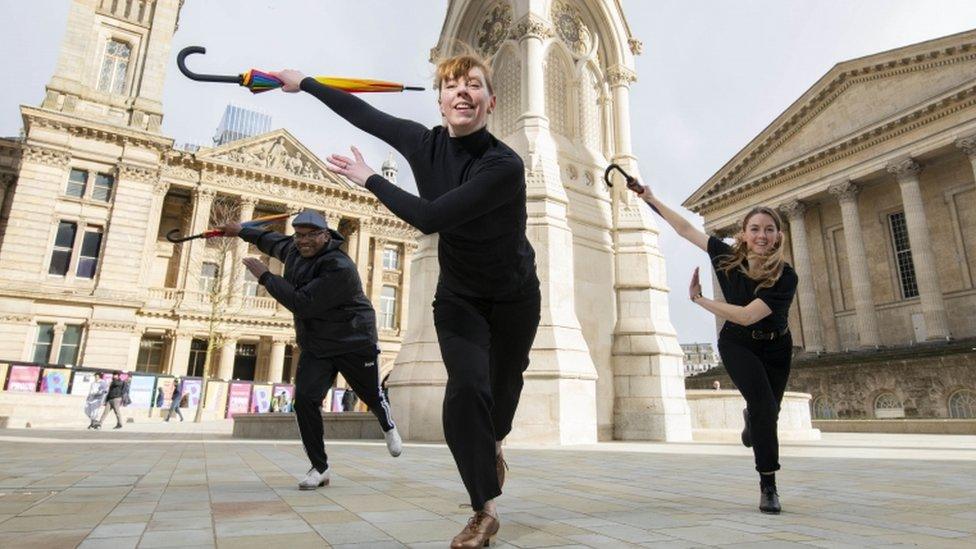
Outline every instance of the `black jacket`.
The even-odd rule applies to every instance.
[[[331,240],[315,257],[303,258],[291,238],[282,234],[254,228],[243,228],[240,233],[241,238],[256,245],[263,252],[282,261],[285,267],[283,277],[267,272],[259,280],[270,295],[293,313],[297,342],[303,354],[319,358],[334,356],[367,349],[377,349],[377,336],[375,312],[369,299],[365,296],[355,263],[338,247],[345,241],[339,233],[330,229]]]
[[[107,396],[108,401],[109,400],[123,397],[123,382],[120,380],[113,379],[110,384]]]

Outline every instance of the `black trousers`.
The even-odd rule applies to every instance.
[[[731,327],[727,323],[720,332],[718,342],[719,352],[724,365],[732,380],[746,401],[748,410],[753,449],[757,472],[772,472],[780,469],[777,429],[778,417],[781,403],[789,377],[792,354],[792,338],[790,332],[773,340],[754,340],[742,329]]]
[[[523,386],[523,373],[529,365],[529,353],[539,324],[541,298],[538,282],[515,294],[501,298],[488,299],[458,295],[443,287],[438,287],[433,305],[434,319],[441,353],[448,375],[442,413],[445,438],[454,458],[474,510],[482,510],[485,502],[501,494],[496,471],[496,442],[504,439],[510,431]]]
[[[390,406],[379,386],[378,352],[372,348],[327,358],[316,358],[307,353],[301,353],[296,378],[294,408],[303,444],[312,465],[319,473],[329,468],[325,450],[323,420],[321,412],[322,400],[335,381],[337,374],[341,373],[355,393],[364,401],[379,421],[384,432],[394,428]]]

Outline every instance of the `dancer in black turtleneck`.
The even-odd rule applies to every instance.
[[[402,190],[370,169],[354,147],[353,158],[333,154],[329,158],[330,169],[371,190],[392,212],[426,234],[439,233],[440,276],[433,305],[436,330],[448,377],[443,408],[444,432],[476,514],[451,545],[455,547],[479,547],[499,530],[494,498],[501,494],[505,468],[500,444],[509,432],[523,385],[523,375],[540,318],[540,293],[533,250],[526,236],[526,191],[522,158],[486,130],[487,117],[496,104],[484,63],[467,55],[445,60],[438,67],[437,85],[444,125],[431,128],[383,113],[353,95],[323,85],[293,70],[275,73],[284,83],[284,91],[305,90],[357,127],[389,143],[408,160],[416,180],[419,197]]]

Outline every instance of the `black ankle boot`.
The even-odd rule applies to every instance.
[[[748,409],[743,409],[744,426],[743,430],[741,434],[741,440],[743,445],[748,448],[752,446],[751,431],[750,426]]]
[[[761,486],[760,511],[765,514],[779,514],[781,511],[781,507],[775,485]]]

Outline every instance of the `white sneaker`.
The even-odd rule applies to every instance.
[[[329,483],[329,469],[326,469],[324,472],[320,473],[313,467],[308,472],[306,476],[299,484],[299,490],[314,490],[319,487],[327,486]]]
[[[389,453],[394,457],[398,457],[402,452],[402,441],[400,436],[396,427],[384,433],[384,435]]]

